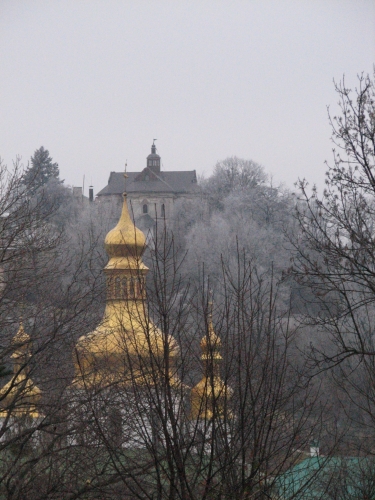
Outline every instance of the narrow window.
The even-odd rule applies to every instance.
[[[164,202],[161,206],[161,215],[164,219],[165,217],[165,206]]]
[[[126,277],[125,279],[124,277],[122,280],[122,293],[124,299],[125,297],[125,300],[128,296],[127,281]]]
[[[138,282],[139,290],[139,297],[140,299],[144,298],[145,283],[144,279],[140,278]]]
[[[115,282],[115,297],[116,299],[120,298],[121,292],[121,282],[120,277],[116,277]]]
[[[143,214],[147,214],[148,212],[148,206],[149,205],[145,204],[143,206]]]
[[[130,297],[133,298],[134,298],[135,292],[134,282],[132,278],[130,281]]]

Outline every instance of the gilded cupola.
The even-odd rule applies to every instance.
[[[0,417],[11,416],[29,416],[34,418],[39,416],[38,406],[41,396],[41,390],[35,385],[30,376],[31,341],[30,337],[25,331],[21,320],[19,328],[11,343],[11,347],[13,350],[11,357],[13,364],[13,375],[11,379],[0,391],[1,406]]]
[[[227,403],[232,391],[221,378],[220,373],[220,366],[222,361],[221,350],[221,341],[219,337],[215,332],[213,324],[213,303],[210,301],[207,323],[207,331],[200,343],[202,353],[201,357],[203,368],[203,377],[197,385],[192,388],[191,393],[191,417],[194,419],[198,418],[201,419],[210,420],[215,417],[223,417],[226,411]]]
[[[80,338],[76,346],[75,353],[76,376],[74,384],[103,384],[119,381],[125,384],[134,382],[134,378],[138,378],[139,383],[145,382],[146,372],[152,364],[150,358],[162,358],[167,351],[172,361],[178,351],[177,344],[171,336],[165,336],[153,323],[149,317],[146,300],[146,277],[148,270],[142,260],[146,240],[144,234],[135,226],[129,213],[125,192],[122,211],[118,224],[105,237],[105,246],[109,259],[104,269],[106,280],[106,305],[103,318],[95,330]],[[166,363],[172,367],[173,363]]]
[[[117,224],[107,235],[105,239],[105,248],[109,257],[109,261],[105,269],[138,269],[143,266],[141,258],[144,252],[146,240],[144,234],[134,224],[130,216],[127,204],[126,196],[124,196],[124,201],[120,218]]]

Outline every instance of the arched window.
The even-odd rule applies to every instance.
[[[116,277],[115,282],[115,297],[116,299],[120,298],[121,292],[121,282],[120,277]]]
[[[148,206],[147,204],[143,204],[143,214],[147,214],[148,212]]]
[[[161,217],[165,218],[165,205],[164,202],[161,206]]]
[[[130,281],[130,297],[133,298],[134,298],[135,294],[135,291],[134,282],[132,278]]]
[[[128,296],[127,280],[126,278],[122,278],[122,295],[125,300]]]

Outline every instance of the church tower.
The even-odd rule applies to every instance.
[[[155,138],[151,147],[151,152],[152,153],[147,156],[147,166],[150,170],[156,174],[160,174],[161,167],[160,164],[161,159],[159,155],[156,153]]]
[[[105,239],[105,248],[110,260],[104,269],[106,280],[106,304],[103,319],[95,330],[80,338],[76,346],[75,355],[76,376],[75,385],[89,384],[102,385],[118,382],[122,384],[145,383],[147,379],[156,375],[149,372],[154,364],[150,363],[150,359],[159,360],[168,357],[171,362],[166,364],[172,369],[173,359],[178,351],[177,344],[171,336],[165,336],[153,323],[149,318],[146,300],[146,277],[148,270],[142,260],[146,242],[144,234],[134,224],[129,213],[126,193],[124,193],[122,212],[116,227],[109,232]]]

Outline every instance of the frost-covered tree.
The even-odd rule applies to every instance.
[[[209,200],[210,205],[212,209],[223,209],[223,199],[227,197],[230,193],[237,192],[254,188],[265,183],[267,179],[267,175],[263,167],[252,160],[246,160],[233,156],[221,161],[217,162],[212,176],[207,181],[203,183],[203,188]]]

